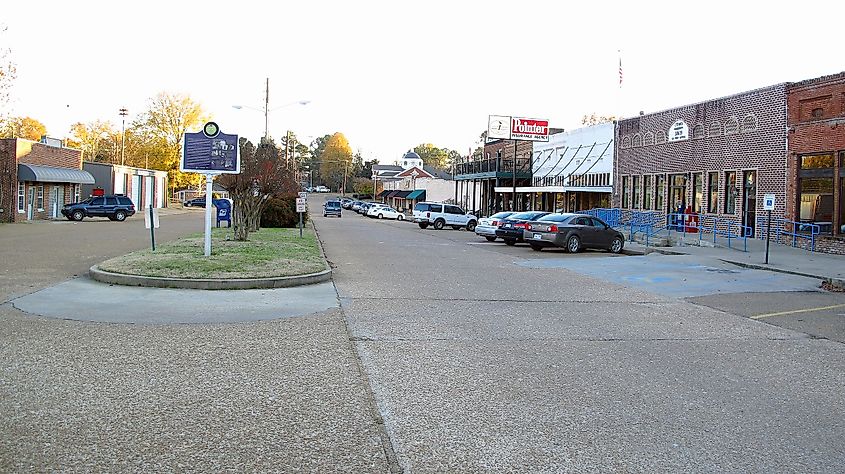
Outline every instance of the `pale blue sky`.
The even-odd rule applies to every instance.
[[[205,2],[152,0],[143,2],[67,1],[13,2],[4,6],[1,21],[10,27],[1,40],[11,48],[18,70],[11,112],[42,120],[52,136],[64,137],[71,121],[110,120],[120,127],[119,107],[128,107],[131,118],[145,108],[146,100],[160,91],[188,93],[211,113],[224,131],[256,139],[264,134],[263,112],[232,109],[235,103],[262,109],[265,77],[270,77],[270,108],[307,98],[309,105],[286,107],[270,113],[270,136],[279,137],[290,127],[303,139],[339,131],[368,158],[392,161],[413,145],[426,142],[466,152],[485,128],[488,114],[549,118],[551,127],[577,128],[582,115],[591,113],[633,115],[639,110],[656,111],[786,81],[796,81],[844,70],[841,34],[830,18],[841,18],[845,9],[840,2],[805,1],[783,8],[767,3],[731,1],[685,2],[438,1],[410,2],[397,1]],[[624,73],[623,89],[618,91],[618,51],[621,47]]]

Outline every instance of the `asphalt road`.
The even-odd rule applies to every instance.
[[[742,316],[743,303],[727,304],[743,287],[730,272],[706,263],[682,262],[688,277],[712,277],[690,294],[702,297],[712,291],[708,307],[682,299],[691,295],[673,292],[676,285],[657,285],[624,275],[648,275],[648,268],[614,274],[614,268],[634,264],[636,257],[616,257],[600,252],[571,255],[483,243],[469,232],[422,230],[409,223],[376,221],[345,212],[343,219],[314,218],[328,257],[336,268],[334,278],[346,318],[400,465],[408,472],[839,472],[845,463],[845,424],[840,417],[845,407],[845,345]],[[755,298],[802,299],[819,282],[777,277],[777,285],[765,283],[773,274],[756,271],[747,275],[760,281]]]

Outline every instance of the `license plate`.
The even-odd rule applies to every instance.
[[[542,240],[542,235],[540,234],[535,234],[537,233],[533,234],[533,239],[536,240]]]
[[[510,224],[506,224],[502,227],[505,228],[512,228],[512,225]]]

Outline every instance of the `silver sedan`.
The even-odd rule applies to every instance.
[[[479,236],[485,237],[489,241],[491,242],[496,240],[496,230],[501,220],[515,213],[506,211],[497,213],[489,217],[479,219],[479,220],[475,228],[475,233]]]

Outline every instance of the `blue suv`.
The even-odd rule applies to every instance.
[[[60,211],[68,220],[81,221],[86,217],[106,217],[114,221],[124,221],[126,218],[135,214],[135,207],[130,198],[123,195],[107,195],[105,196],[96,196],[77,203],[67,204]]]

